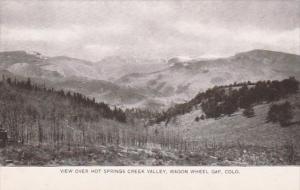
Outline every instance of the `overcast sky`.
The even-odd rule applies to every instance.
[[[63,55],[95,61],[107,56],[117,55],[126,56],[138,56],[154,58],[167,58],[175,56],[204,57],[230,55],[237,52],[255,49],[267,49],[300,54],[300,1],[273,1],[269,0],[249,2],[245,0],[223,1],[219,0],[207,1],[112,1],[68,1],[0,1],[1,18],[0,51],[21,50],[38,51],[49,56]]]

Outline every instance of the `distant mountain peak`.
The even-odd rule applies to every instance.
[[[284,52],[269,50],[263,49],[253,49],[253,50],[242,52],[235,54],[235,56],[242,55],[247,55],[245,54],[256,56],[264,56],[273,55],[271,54],[276,55],[280,55],[278,54],[285,55],[290,55],[294,56],[296,55],[297,57],[297,54],[293,54]]]

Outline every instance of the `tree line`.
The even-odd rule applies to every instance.
[[[142,147],[154,145],[158,145],[162,147],[170,148],[174,145],[184,147],[187,143],[171,130],[150,128],[148,125],[148,117],[154,117],[155,113],[148,110],[132,109],[128,109],[124,111],[116,107],[110,108],[106,103],[97,103],[93,97],[92,99],[75,92],[66,92],[62,90],[56,90],[52,88],[48,88],[44,85],[40,86],[32,83],[30,79],[24,80],[13,79],[3,76],[0,82],[0,128],[8,133],[10,143],[14,143],[21,145],[49,146],[56,150],[62,148],[75,149],[93,146],[104,145],[113,145],[136,146]]]
[[[98,114],[99,113],[98,117],[100,116],[109,119],[114,119],[120,122],[126,122],[126,116],[123,110],[119,108],[115,107],[112,110],[109,106],[109,105],[102,102],[97,102],[96,103],[95,98],[90,98],[83,95],[79,93],[61,90],[56,90],[53,88],[46,88],[46,86],[45,85],[41,86],[32,83],[30,78],[26,78],[28,79],[26,81],[22,80],[17,80],[16,77],[13,81],[10,77],[6,78],[3,74],[1,83],[2,85],[6,84],[6,86],[17,89],[22,90],[26,90],[32,92],[53,94],[59,98],[65,99],[70,101],[70,104],[74,105],[87,107],[96,110]],[[91,118],[87,118],[90,119],[95,119],[95,117]],[[91,116],[87,116],[85,117],[89,117]]]
[[[101,140],[109,143],[117,131],[115,127],[126,123],[126,116],[123,110],[116,108],[111,108],[105,103],[98,103],[94,100],[76,92],[65,92],[62,90],[56,90],[33,84],[29,78],[25,81],[15,79],[7,78],[3,76],[0,82],[0,128],[8,133],[11,142],[25,144],[36,144],[41,145],[46,144],[50,144],[56,147],[68,144],[73,145],[84,146],[89,143],[98,138],[99,142],[99,136],[106,136]]]
[[[94,98],[89,98],[75,92],[67,92],[60,90],[51,89],[33,84],[30,79],[23,81],[4,77],[0,84],[0,128],[5,129],[8,133],[11,141],[22,144],[41,145],[49,145],[56,149],[61,147],[76,148],[100,145],[112,145],[137,146],[144,147],[152,144],[167,148],[186,150],[193,147],[188,140],[183,138],[178,128],[162,127],[149,127],[149,118],[157,118],[162,116],[157,113],[146,110],[134,109],[128,109],[124,111],[116,107],[112,108],[108,105],[104,103],[97,103]],[[265,81],[252,84],[244,84],[241,86],[221,87],[223,88],[215,87],[197,95],[194,99],[184,104],[179,104],[166,112],[164,116],[166,121],[174,115],[186,113],[194,107],[202,107],[208,102],[213,100],[217,102],[217,106],[230,104],[225,101],[237,101],[238,107],[246,107],[262,101],[272,101],[291,93],[295,93],[298,89],[298,83],[293,77],[282,81]],[[268,88],[274,88],[279,89],[279,96],[277,93],[277,98],[266,96],[266,92],[260,92],[260,90],[272,90]],[[272,122],[281,121],[275,119],[282,116],[275,116],[269,119]],[[205,119],[210,111],[205,111],[206,116],[198,119]],[[150,119],[150,123],[157,120]],[[212,113],[213,117],[217,114]],[[234,98],[230,97],[232,94]]]
[[[244,83],[237,83],[225,86],[216,86],[207,90],[203,92],[198,93],[193,99],[186,103],[178,104],[173,107],[162,113],[156,118],[156,122],[166,121],[167,122],[173,117],[177,115],[181,115],[190,112],[193,108],[198,107],[202,109],[205,115],[205,118],[217,118],[226,115],[230,115],[237,111],[238,109],[242,108],[246,110],[244,114],[250,117],[254,114],[253,113],[252,106],[264,102],[271,102],[276,101],[290,94],[293,94],[297,92],[299,87],[299,82],[293,77],[280,81],[276,80],[272,81],[259,81],[255,83],[248,82]]]

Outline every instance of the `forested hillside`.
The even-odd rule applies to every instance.
[[[4,149],[0,152],[0,164],[32,165],[85,165],[89,164],[112,165],[203,165],[218,164],[222,165],[291,164],[295,163],[297,159],[293,144],[285,145],[278,141],[280,148],[275,150],[273,146],[265,147],[266,142],[273,142],[274,138],[286,133],[277,128],[271,129],[277,131],[273,134],[261,123],[263,136],[267,134],[265,140],[258,138],[256,145],[242,144],[233,138],[239,138],[243,135],[249,136],[250,141],[256,140],[253,135],[257,136],[256,132],[249,133],[249,122],[266,122],[261,117],[266,117],[266,110],[256,109],[263,102],[269,102],[284,99],[297,92],[298,83],[293,77],[282,81],[264,81],[256,83],[245,83],[216,87],[198,95],[190,101],[170,109],[162,115],[148,110],[132,109],[122,110],[118,108],[110,108],[108,104],[101,103],[77,93],[58,91],[34,84],[29,80],[18,80],[3,76],[0,86],[0,129],[8,132],[9,140],[8,148]],[[233,120],[228,117],[224,117],[237,111],[241,108],[247,108],[253,106],[260,116],[255,118],[239,117]],[[280,121],[282,115],[276,113],[282,107],[290,107],[285,103],[273,106],[269,119],[273,122]],[[293,139],[298,139],[298,129],[293,125],[292,130],[294,135]],[[157,118],[165,122],[153,125],[153,118]],[[234,141],[228,142],[223,139],[223,135]],[[248,132],[242,133],[241,129],[236,129],[237,125]],[[222,117],[213,124],[212,119]],[[254,117],[250,109],[249,117]],[[228,130],[232,134],[237,134],[229,137]],[[183,115],[183,117],[177,119],[177,115]],[[214,136],[218,137],[218,141],[214,141]],[[198,139],[204,135],[206,139]],[[244,160],[238,160],[242,155]],[[242,153],[246,149],[249,153]],[[259,156],[253,158],[251,154]],[[222,123],[226,123],[225,128]]]
[[[29,77],[26,81],[9,78],[3,75],[0,85],[0,129],[8,132],[9,141],[13,144],[22,145],[30,145],[49,146],[53,148],[66,148],[70,149],[74,148],[104,145],[145,146],[152,143],[164,145],[166,138],[171,138],[171,136],[166,137],[158,135],[147,126],[149,118],[156,116],[156,113],[148,110],[130,109],[123,110],[119,108],[110,108],[110,106],[104,103],[100,103],[81,94],[62,90],[58,91],[46,87],[33,84]]]
[[[8,135],[8,143],[6,149],[0,149],[0,165],[5,164],[29,165],[27,164],[42,165],[49,164],[57,159],[73,159],[72,164],[80,164],[90,162],[89,158],[86,158],[88,152],[94,154],[98,151],[99,155],[105,157],[100,163],[108,162],[115,164],[114,158],[118,157],[124,147],[159,147],[170,148],[174,142],[181,143],[182,149],[187,149],[186,142],[180,138],[176,138],[170,134],[163,135],[158,134],[156,130],[150,128],[146,125],[148,117],[152,117],[156,114],[147,110],[133,109],[128,109],[124,111],[116,107],[112,108],[108,105],[104,103],[99,103],[79,93],[67,92],[62,90],[58,91],[46,87],[33,84],[29,78],[26,80],[18,80],[3,75],[0,84],[0,131],[6,131]],[[131,163],[134,158],[128,158]],[[83,159],[80,163],[78,160]],[[126,162],[123,160],[122,165]]]
[[[116,108],[112,109],[105,103],[96,103],[94,99],[88,98],[78,93],[73,93],[61,91],[57,91],[32,84],[30,80],[24,81],[19,81],[15,79],[7,78],[3,76],[3,80],[0,83],[0,100],[1,104],[0,111],[0,128],[7,130],[11,141],[26,144],[45,144],[50,143],[59,146],[66,143],[79,144],[83,145],[88,141],[92,141],[91,135],[96,138],[95,132],[101,130],[99,124],[102,124],[104,128],[110,127],[111,129],[115,125],[126,122],[126,114],[120,109]]]
[[[156,120],[156,122],[167,121],[167,122],[173,117],[177,115],[182,115],[189,112],[194,108],[201,108],[204,114],[201,117],[201,119],[210,118],[218,118],[223,116],[232,114],[240,109],[250,109],[255,105],[260,104],[264,102],[271,102],[276,101],[285,97],[290,94],[294,94],[298,91],[298,87],[299,83],[295,78],[291,77],[292,78],[285,79],[281,81],[260,81],[256,83],[247,82],[245,83],[237,83],[225,86],[216,86],[205,91],[206,92],[201,92],[191,100],[185,103],[179,104],[176,105],[160,115]]]

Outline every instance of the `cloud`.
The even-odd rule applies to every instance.
[[[1,28],[1,38],[8,41],[21,43],[23,41],[36,41],[45,42],[52,43],[50,42],[63,43],[68,42],[72,40],[76,40],[82,36],[82,31],[75,28],[62,28],[58,29],[48,28],[38,28],[40,29],[34,28],[11,28],[3,26]]]
[[[37,51],[50,55],[67,55],[86,59],[97,60],[109,55],[129,55],[155,57],[170,57],[180,55],[196,57],[203,55],[226,55],[252,49],[264,48],[295,53],[300,53],[299,46],[300,11],[297,1],[282,2],[278,1],[246,1],[206,1],[202,2],[194,1],[65,1],[25,1],[3,1],[2,5],[1,18],[0,50],[11,50],[24,48]]]
[[[98,44],[88,44],[84,46],[83,49],[82,49],[85,54],[90,55],[98,55],[91,58],[97,59],[99,57],[111,56],[115,54],[120,48],[117,46],[110,46],[106,45],[106,46]]]
[[[277,30],[263,29],[255,27],[246,26],[242,26],[238,28],[234,27],[230,27],[221,25],[215,25],[203,24],[195,22],[190,22],[179,22],[174,24],[174,29],[186,36],[193,36],[195,41],[202,42],[208,42],[211,44],[219,45],[222,44],[222,48],[224,49],[232,48],[232,44],[238,44],[238,47],[244,49],[259,48],[266,48],[273,49],[295,53],[300,53],[300,28],[297,28],[289,30]],[[209,48],[214,50],[217,48]],[[222,51],[221,49],[216,51]],[[239,51],[238,49],[235,51]],[[244,46],[244,48],[241,47]]]

